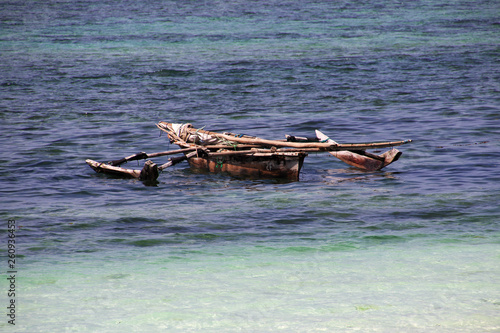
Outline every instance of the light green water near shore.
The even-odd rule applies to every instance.
[[[163,330],[177,332],[196,330],[210,331],[281,331],[314,332],[338,330],[347,331],[407,331],[472,332],[479,326],[483,332],[496,332],[500,326],[500,321],[496,315],[500,306],[497,280],[500,270],[497,264],[500,257],[499,245],[480,238],[466,242],[439,240],[400,242],[381,239],[378,245],[372,244],[364,247],[352,244],[332,245],[306,241],[296,244],[259,245],[255,244],[190,247],[149,247],[132,251],[104,251],[97,257],[86,254],[47,258],[43,261],[25,262],[18,277],[19,295],[19,332],[35,332],[60,331],[61,322],[65,323],[66,330],[78,332],[98,331],[117,332],[121,330],[159,332]]]

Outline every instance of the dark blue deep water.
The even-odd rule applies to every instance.
[[[498,1],[433,0],[401,1],[212,1],[8,0],[0,2],[0,222],[1,251],[0,330],[7,332],[433,332],[499,332],[500,325],[500,7]],[[286,134],[311,136],[318,128],[340,143],[413,139],[413,143],[400,147],[402,158],[382,171],[364,172],[349,167],[327,154],[309,154],[298,182],[236,179],[224,175],[194,173],[185,162],[163,171],[156,186],[94,173],[84,160],[109,161],[141,151],[152,152],[174,149],[155,127],[156,121],[188,122],[197,127],[281,139]],[[8,296],[8,220],[16,220],[16,296]],[[16,303],[15,325],[9,322],[7,307],[14,298]],[[132,161],[126,166],[139,169],[142,165]]]

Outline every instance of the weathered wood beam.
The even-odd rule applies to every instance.
[[[170,161],[158,167],[158,168],[160,171],[164,170],[164,169],[179,163],[183,161],[193,157],[197,155],[199,153],[196,151],[194,151],[184,156],[176,157],[171,158]]]
[[[114,160],[107,163],[111,165],[116,166],[131,161],[158,157],[177,154],[188,152],[198,149],[194,147],[182,149],[154,153],[148,154],[144,152],[140,152],[123,158],[122,159]]]
[[[126,169],[121,167],[115,166],[110,165],[106,163],[100,162],[95,161],[87,158],[86,162],[92,169],[98,173],[102,173],[111,174],[128,177],[135,178],[139,178],[141,171],[142,170],[138,170]]]
[[[316,142],[290,142],[279,140],[271,140],[256,138],[241,137],[223,134],[215,132],[207,131],[200,129],[188,128],[188,130],[191,134],[195,134],[196,132],[205,134],[232,142],[244,144],[257,145],[267,147],[277,147],[282,148],[286,147],[297,148],[319,148],[328,151],[356,150],[360,150],[382,148],[397,146],[412,142],[412,140],[406,140],[385,142],[363,143],[347,143],[343,144],[324,142],[326,143]],[[171,124],[164,122],[161,122],[156,125],[164,132],[171,133],[168,127]],[[174,136],[178,139],[177,135]]]

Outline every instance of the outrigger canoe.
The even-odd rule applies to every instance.
[[[321,132],[317,130],[313,138],[299,137],[288,135],[282,140],[270,140],[252,136],[229,133],[219,133],[195,128],[190,124],[176,124],[161,121],[156,125],[160,130],[167,133],[170,143],[178,145],[181,149],[151,154],[139,153],[118,160],[102,163],[91,160],[85,160],[95,171],[148,180],[156,180],[160,171],[186,159],[192,169],[215,173],[222,172],[236,177],[263,178],[285,178],[291,180],[298,180],[304,160],[308,153],[327,152],[348,164],[363,170],[372,171],[379,170],[398,160],[402,153],[394,148],[380,155],[368,153],[367,149],[377,149],[397,146],[412,142],[410,140],[383,142],[341,144],[334,141]],[[146,162],[142,170],[123,169],[119,165],[132,160],[144,159],[175,154],[184,154],[180,157],[171,158],[169,162],[159,166],[150,161]]]

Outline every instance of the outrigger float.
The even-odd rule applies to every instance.
[[[402,153],[394,148],[378,155],[366,152],[366,150],[393,147],[409,143],[413,140],[382,142],[341,144],[334,141],[317,129],[315,137],[309,138],[286,135],[284,140],[268,140],[253,136],[213,132],[195,128],[190,124],[175,124],[162,121],[155,125],[162,131],[166,132],[171,143],[178,145],[181,149],[149,154],[142,152],[117,160],[103,163],[88,159],[85,162],[96,172],[135,178],[145,181],[154,181],[159,177],[159,172],[186,159],[192,169],[216,173],[221,172],[237,177],[254,178],[283,178],[291,180],[298,180],[305,157],[310,153],[326,152],[346,163],[357,168],[368,171],[374,171],[379,170],[398,160]],[[168,163],[158,166],[150,160],[146,161],[142,170],[122,169],[121,164],[135,160],[147,159],[177,154],[182,156],[170,158]]]

